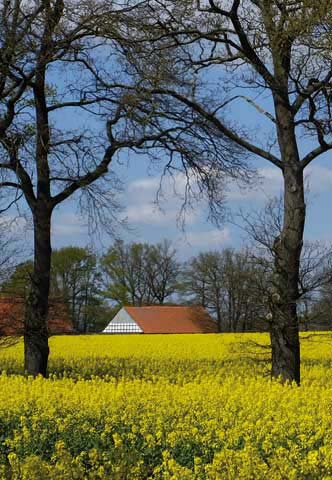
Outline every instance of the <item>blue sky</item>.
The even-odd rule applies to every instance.
[[[179,173],[173,184],[166,178],[161,185],[163,194],[159,199],[159,205],[155,205],[162,172],[160,167],[153,166],[143,157],[127,153],[114,162],[112,167],[123,183],[124,191],[118,198],[123,206],[123,217],[128,219],[129,230],[118,230],[118,235],[128,241],[138,241],[157,242],[165,238],[172,239],[181,258],[188,258],[202,250],[217,249],[228,247],[241,248],[246,241],[243,231],[232,224],[226,222],[219,229],[207,220],[208,209],[204,201],[196,204],[195,209],[187,213],[184,230],[178,217],[181,209],[184,179]],[[306,170],[306,182],[309,187],[306,230],[304,238],[312,240],[332,241],[332,214],[331,210],[332,194],[332,153],[328,153],[312,163]],[[282,178],[279,170],[267,162],[253,158],[253,165],[257,167],[261,179],[254,188],[246,189],[233,183],[227,183],[227,207],[235,214],[240,208],[248,211],[261,209],[269,197],[281,195],[282,190]],[[76,213],[75,202],[67,202],[55,212],[53,220],[53,247],[57,248],[67,245],[88,245],[91,241],[88,235],[86,226]],[[250,106],[245,104],[235,104],[231,112],[232,118],[253,127],[257,135],[265,135],[269,127],[267,121],[256,113]],[[102,234],[101,242],[95,239],[96,248],[106,248],[113,240]],[[307,141],[302,141],[299,146],[302,153],[314,146]],[[271,109],[268,100],[264,104],[265,109]],[[73,121],[68,111],[68,124]]]
[[[114,162],[112,167],[123,184],[124,190],[119,199],[123,207],[123,218],[127,219],[129,229],[118,229],[117,235],[128,241],[137,241],[158,242],[165,238],[171,239],[177,249],[180,258],[189,258],[200,251],[228,247],[241,248],[246,241],[242,230],[227,222],[218,228],[207,220],[208,212],[206,202],[202,201],[191,211],[187,212],[184,230],[178,217],[183,203],[184,179],[180,173],[175,179],[175,183],[171,183],[167,178],[163,181],[162,188],[163,195],[159,199],[159,205],[156,205],[156,197],[160,183],[162,158],[159,167],[152,166],[146,158],[127,152]],[[306,178],[310,191],[308,198],[308,211],[305,238],[313,240],[332,241],[332,216],[331,212],[332,192],[332,152],[314,162],[307,169]],[[278,169],[271,164],[254,158],[252,164],[257,167],[260,177],[258,184],[249,190],[233,183],[227,183],[227,206],[234,214],[241,208],[249,211],[262,208],[269,197],[281,195],[282,187],[282,177]],[[104,234],[99,238],[90,238],[84,221],[77,213],[75,201],[67,201],[54,212],[52,227],[52,238],[53,248],[59,248],[68,245],[84,246],[92,243],[96,249],[107,248],[113,240]],[[230,112],[231,118],[251,127],[257,142],[268,134],[269,124],[265,117],[259,116],[255,110],[245,102],[235,102]],[[77,123],[77,112],[68,109],[66,118],[61,117],[62,126],[71,126]],[[26,246],[32,249],[32,231],[24,226]],[[304,140],[299,146],[303,153],[314,145]],[[264,109],[272,110],[267,96],[263,102]],[[99,120],[93,128],[104,128]]]
[[[183,190],[184,178],[179,174],[175,185],[178,196],[174,194],[174,186],[166,178],[163,183],[163,194],[156,206],[156,197],[160,183],[161,171],[155,170],[151,173],[146,161],[141,157],[133,159],[127,164],[114,165],[115,170],[124,183],[124,192],[119,198],[124,208],[123,217],[127,218],[129,230],[118,230],[118,235],[129,241],[141,241],[156,242],[166,238],[173,240],[180,256],[189,257],[202,250],[215,249],[232,246],[240,249],[245,241],[243,231],[227,222],[218,228],[207,220],[207,207],[204,201],[197,204],[194,210],[187,213],[184,230],[178,218],[182,203],[181,194]],[[332,161],[330,153],[307,168],[306,179],[310,189],[308,200],[308,214],[305,235],[307,239],[328,241],[332,240],[332,214],[331,210],[332,192]],[[250,211],[262,208],[269,197],[279,195],[282,190],[282,179],[279,170],[272,165],[266,164],[258,167],[261,178],[259,184],[249,190],[235,184],[228,184],[227,207],[235,213],[241,208]],[[87,233],[87,228],[83,220],[77,215],[74,201],[60,207],[55,213],[53,221],[53,247],[58,248],[69,244],[76,245],[87,245],[91,240]],[[105,247],[113,241],[105,235],[102,235],[102,246],[97,239],[96,247]]]

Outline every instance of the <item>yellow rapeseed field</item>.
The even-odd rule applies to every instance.
[[[0,375],[0,479],[56,480],[78,479],[147,480],[283,479],[287,480],[316,479],[332,480],[332,334],[303,334],[302,342],[303,362],[303,382],[300,388],[271,381],[268,374],[268,337],[263,334],[222,335],[177,335],[79,336],[55,337],[51,339],[50,379],[34,379],[22,376],[22,343],[0,351],[0,367],[7,372]]]

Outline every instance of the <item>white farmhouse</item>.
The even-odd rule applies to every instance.
[[[157,334],[202,333],[217,333],[217,324],[206,311],[203,307],[197,306],[145,306],[143,307],[123,307],[115,316],[103,331],[103,333],[153,333]]]

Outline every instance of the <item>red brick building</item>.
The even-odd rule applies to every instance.
[[[0,336],[12,336],[23,335],[24,329],[24,324],[25,304],[24,299],[17,297],[0,296]],[[50,301],[48,326],[50,335],[70,333],[74,333],[74,329],[67,309],[63,302],[52,299]]]

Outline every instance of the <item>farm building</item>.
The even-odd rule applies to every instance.
[[[203,307],[195,306],[145,306],[143,307],[123,307],[111,321],[103,331],[103,333],[134,333],[157,334],[208,333],[217,333],[217,324],[206,311]]]
[[[10,336],[23,335],[24,331],[24,325],[25,303],[24,299],[20,297],[8,297],[0,296],[0,336]],[[54,299],[50,299],[49,316],[49,320],[48,325],[50,334],[54,335],[55,334],[74,333],[74,329],[66,307],[63,303]]]

